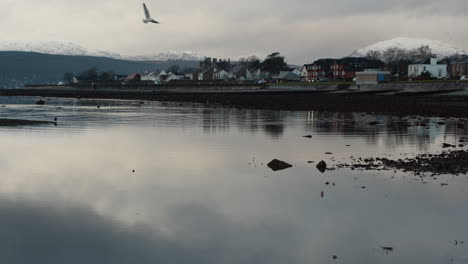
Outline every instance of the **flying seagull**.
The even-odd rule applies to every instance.
[[[150,14],[144,2],[143,4],[144,11],[145,15],[145,18],[141,20],[145,23],[145,24],[149,22],[158,24],[160,23],[151,18]]]

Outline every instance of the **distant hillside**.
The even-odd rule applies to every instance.
[[[153,71],[159,69],[165,69],[173,65],[177,65],[182,68],[187,67],[198,67],[198,61],[165,61],[149,63],[108,58],[104,57],[84,56],[54,55],[31,52],[0,51],[0,88],[15,88],[24,86],[26,84],[37,84],[56,83],[63,80],[64,72],[70,72],[77,74],[91,67],[97,67],[98,71],[113,71],[118,74],[142,73],[146,71]]]

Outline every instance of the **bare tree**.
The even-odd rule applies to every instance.
[[[377,50],[371,50],[367,52],[366,57],[367,58],[375,60],[382,60],[382,52],[381,52]]]

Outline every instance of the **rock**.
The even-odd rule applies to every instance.
[[[325,172],[327,168],[327,163],[326,165],[325,160],[324,162],[323,160],[319,162],[316,167],[319,171],[323,173]]]
[[[280,160],[275,159],[271,161],[267,164],[268,167],[274,171],[277,171],[287,169],[293,166],[285,162]]]
[[[35,103],[38,105],[43,105],[46,103],[42,100],[39,100]]]
[[[454,148],[457,146],[453,145],[447,143],[443,143],[442,147],[445,148]]]
[[[306,138],[310,138],[308,139],[312,138],[312,135],[307,135],[302,137]]]
[[[308,161],[307,163],[312,164],[310,163],[314,163],[314,161]]]
[[[325,152],[326,155],[332,155],[334,153],[329,152]]]
[[[464,147],[464,145],[462,144],[457,145],[460,147]]]
[[[335,255],[332,256],[333,259],[337,259],[338,257]]]
[[[372,121],[367,124],[371,125],[377,125],[378,123],[378,121]]]
[[[382,249],[388,253],[389,252],[393,252],[394,248],[393,250],[393,247],[387,247],[381,246]]]

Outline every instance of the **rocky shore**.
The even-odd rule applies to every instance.
[[[421,176],[422,177],[426,175],[434,176],[443,174],[450,175],[468,174],[468,151],[464,150],[456,150],[448,151],[444,151],[438,154],[421,154],[411,158],[398,159],[378,158],[353,158],[352,163],[341,163],[336,166],[339,168],[349,168],[353,170],[360,170],[364,171],[369,170],[397,170],[412,173],[417,176]]]

